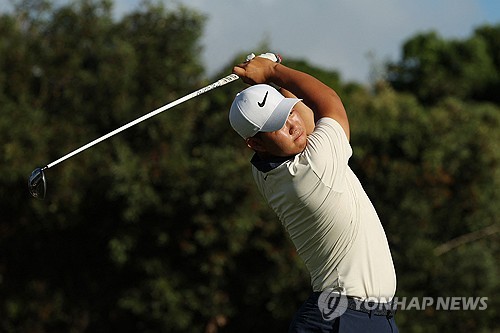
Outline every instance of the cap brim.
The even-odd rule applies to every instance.
[[[293,98],[284,98],[277,106],[269,118],[259,131],[262,132],[273,132],[281,129],[284,125],[292,109],[297,102],[301,101],[301,99]]]

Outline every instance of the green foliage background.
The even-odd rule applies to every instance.
[[[112,1],[86,0],[55,8],[48,1],[18,1],[15,12],[0,16],[0,299],[0,332],[285,332],[291,317],[310,291],[308,275],[277,220],[257,192],[250,176],[250,152],[228,125],[227,111],[234,95],[245,86],[240,82],[222,87],[137,126],[47,171],[48,197],[44,202],[31,199],[26,189],[27,177],[36,166],[41,166],[143,114],[228,74],[232,65],[211,79],[206,77],[198,56],[205,17],[185,7],[170,9],[148,2],[119,20],[111,18]],[[434,32],[416,35],[403,45],[402,59],[386,65],[386,77],[369,87],[342,81],[338,73],[310,66],[307,62],[284,55],[287,65],[313,74],[340,92],[350,116],[354,154],[351,164],[377,207],[390,242],[397,271],[399,297],[488,296],[488,309],[480,311],[439,311],[430,306],[426,311],[400,311],[396,318],[401,332],[498,332],[499,259],[500,117],[500,25],[479,27],[465,40],[444,40]]]

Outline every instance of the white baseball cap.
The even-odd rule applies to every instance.
[[[253,136],[259,132],[272,132],[281,129],[284,125],[293,107],[301,99],[293,98],[286,98],[274,88],[265,84],[258,84],[250,87],[237,94],[231,106],[229,117],[230,124],[237,133],[245,139]]]

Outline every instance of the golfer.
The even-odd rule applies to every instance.
[[[255,153],[251,161],[253,176],[260,192],[277,215],[290,237],[310,274],[313,292],[296,314],[290,326],[290,332],[398,332],[390,303],[394,296],[396,287],[396,277],[392,259],[386,236],[376,211],[357,178],[348,165],[352,151],[349,141],[350,135],[348,118],[342,102],[336,92],[312,76],[285,66],[277,61],[273,54],[268,53],[257,57],[251,57],[245,62],[234,67],[233,72],[251,86],[237,94],[231,106],[229,118],[232,127]]]

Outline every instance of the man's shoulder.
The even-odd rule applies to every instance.
[[[313,133],[318,130],[325,130],[329,129],[334,131],[336,132],[343,133],[345,136],[345,133],[342,127],[338,121],[332,118],[328,117],[324,117],[319,119],[316,123]]]
[[[315,127],[314,131],[309,135],[308,140],[308,144],[306,149],[320,149],[320,147],[326,148],[330,148],[331,146],[342,147],[350,151],[351,149],[349,141],[346,135],[344,130],[338,121],[332,118],[325,117],[318,120]]]

